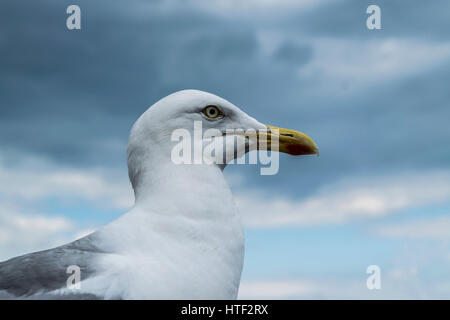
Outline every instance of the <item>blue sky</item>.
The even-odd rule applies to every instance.
[[[29,2],[4,0],[0,8],[0,259],[56,245],[83,235],[113,220],[130,207],[133,195],[127,178],[125,153],[129,129],[138,116],[157,100],[177,90],[192,88],[208,91],[224,97],[263,123],[301,130],[314,138],[320,147],[320,158],[280,156],[280,173],[262,177],[257,166],[230,166],[224,171],[244,215],[247,241],[246,256],[240,297],[248,298],[450,298],[450,157],[449,142],[450,25],[448,1],[283,0],[279,1],[196,0],[180,1],[49,1]],[[80,5],[82,13],[82,30],[70,31],[65,27],[66,8],[71,4]],[[372,4],[380,5],[382,30],[367,30],[365,9]],[[366,289],[366,267],[373,264],[381,267],[382,290]]]

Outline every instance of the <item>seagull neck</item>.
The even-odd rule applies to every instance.
[[[147,207],[154,211],[160,204],[165,206],[169,203],[171,207],[186,207],[186,200],[190,199],[189,203],[196,201],[199,203],[214,203],[216,200],[221,202],[225,199],[231,198],[231,192],[220,168],[215,165],[197,164],[183,165],[185,164],[177,165],[169,162],[163,164],[159,164],[157,168],[153,167],[148,170],[142,170],[139,177],[138,182],[134,187],[136,203],[136,207],[144,208]],[[167,210],[167,208],[161,208],[161,210]]]

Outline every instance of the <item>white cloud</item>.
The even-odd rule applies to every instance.
[[[25,200],[36,200],[51,196],[58,195],[58,197],[68,197],[73,199],[79,197],[87,200],[99,205],[115,208],[129,208],[132,204],[133,197],[131,187],[126,181],[116,181],[109,179],[104,175],[97,171],[91,170],[83,170],[60,168],[54,167],[50,169],[37,169],[25,167],[15,168],[7,168],[0,163],[0,193],[5,198],[19,197]]]
[[[425,238],[430,239],[450,239],[450,216],[441,216],[430,219],[420,219],[396,224],[379,226],[372,231],[377,235],[383,237],[396,238],[419,239]]]
[[[144,1],[130,8],[134,18],[138,17],[143,18],[157,14],[162,15],[186,9],[192,10],[193,8],[208,15],[220,16],[229,20],[230,17],[248,22],[250,20],[261,20],[265,21],[270,17],[290,14],[294,10],[298,13],[308,11],[325,4],[335,2],[338,0],[247,0],[243,1],[239,0],[185,0],[181,1]]]
[[[99,171],[61,168],[35,159],[35,161],[28,161],[26,165],[11,167],[6,167],[0,160],[0,260],[24,253],[45,249],[71,241],[89,233],[94,230],[84,228],[66,217],[62,213],[58,215],[50,215],[40,212],[40,205],[50,198],[57,198],[68,202],[82,200],[93,206],[114,209],[126,209],[131,207],[133,198],[131,187],[127,180],[107,177],[115,175],[108,175]]]
[[[207,0],[191,0],[190,2],[196,5],[201,9],[207,10],[211,12],[229,17],[230,14],[238,15],[242,15],[248,19],[260,18],[261,14],[273,15],[277,13],[288,13],[294,10],[297,12],[310,9],[318,6],[336,1],[337,0],[248,0],[244,1],[236,0],[217,0],[213,1]],[[258,15],[254,15],[257,11]]]
[[[381,289],[369,290],[366,285],[366,280],[369,275],[362,273],[358,276],[352,278],[346,277],[323,277],[320,279],[313,277],[307,279],[303,278],[298,278],[278,280],[242,281],[240,287],[238,299],[354,299],[447,299],[450,295],[450,281],[441,279],[428,280],[419,278],[417,271],[412,271],[409,269],[398,269],[390,271],[381,271]]]
[[[306,65],[299,68],[299,75],[312,83],[321,82],[319,87],[323,89],[324,81],[329,90],[334,89],[340,91],[344,88],[359,90],[360,88],[384,82],[389,83],[394,79],[412,75],[437,66],[445,61],[450,61],[450,43],[438,43],[392,38],[388,39],[364,41],[326,38],[309,39],[314,46],[314,55],[312,60]]]
[[[321,189],[314,195],[305,199],[295,200],[245,192],[237,195],[236,200],[241,210],[246,225],[252,227],[304,226],[340,223],[356,219],[374,218],[397,212],[402,209],[435,204],[450,200],[450,171],[431,171],[422,173],[399,174],[387,176],[368,177],[357,179],[349,179],[333,184]]]
[[[290,281],[243,281],[240,286],[239,293],[239,299],[272,299],[305,298],[316,293],[320,290],[320,286],[310,281],[292,280]]]
[[[9,257],[23,253],[45,249],[61,244],[69,240],[72,240],[75,232],[79,232],[74,222],[62,216],[50,216],[36,212],[31,211],[30,209],[22,211],[10,204],[6,204],[2,200],[0,203],[0,261]]]

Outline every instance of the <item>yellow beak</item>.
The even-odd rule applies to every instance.
[[[267,125],[268,131],[258,133],[258,150],[270,150],[277,151],[293,155],[304,155],[315,154],[319,155],[318,147],[314,141],[310,137],[303,133],[298,131]]]

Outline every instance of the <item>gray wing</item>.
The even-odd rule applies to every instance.
[[[92,276],[96,271],[94,262],[98,255],[104,253],[95,243],[96,236],[95,233],[68,244],[52,249],[28,254],[13,258],[7,261],[0,263],[0,299],[24,298],[39,294],[36,298],[43,299],[55,298],[55,296],[49,295],[47,293],[54,290],[66,287],[67,279],[71,275],[67,273],[67,267],[71,265],[76,265],[80,267],[81,271],[81,280],[84,280]],[[96,297],[88,295],[77,295],[77,298],[91,299]],[[70,296],[63,296],[68,299],[75,298]]]

